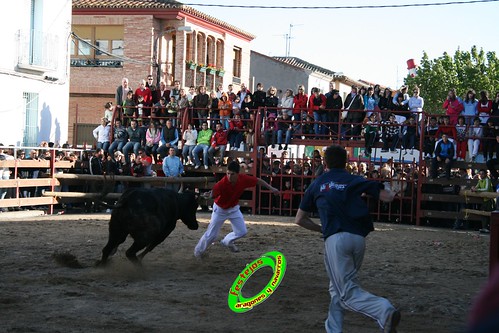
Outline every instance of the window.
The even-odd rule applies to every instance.
[[[24,92],[23,95],[24,106],[25,116],[24,132],[23,139],[23,145],[27,147],[34,147],[38,145],[38,107],[38,94],[34,93]]]
[[[187,34],[186,37],[186,60],[190,60],[194,61],[194,51],[192,34]]]
[[[76,25],[72,27],[74,33],[79,37],[73,39],[71,50],[72,65],[80,65],[84,64],[97,65],[110,64],[106,60],[112,60],[113,64],[116,59],[112,56],[123,56],[124,52],[124,30],[123,26],[86,26]]]
[[[233,50],[233,75],[234,77],[241,78],[241,73],[242,53],[242,49],[238,47],[234,47]]]
[[[43,1],[39,0],[31,0],[28,19],[25,24],[17,31],[18,49],[18,69],[27,69],[31,71],[37,71],[43,73],[46,69],[57,70],[58,64],[58,52],[60,49],[60,40],[58,35],[43,32]]]

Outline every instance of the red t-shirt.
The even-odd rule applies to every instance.
[[[226,175],[219,182],[215,184],[212,191],[215,203],[220,207],[224,209],[232,208],[237,205],[241,196],[245,190],[247,188],[256,186],[258,179],[257,177],[243,174],[239,174],[236,182],[233,186]]]

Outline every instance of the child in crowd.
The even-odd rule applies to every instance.
[[[469,139],[468,140],[468,149],[470,156],[472,162],[475,162],[476,157],[478,153],[479,148],[482,136],[483,136],[483,129],[481,125],[480,124],[480,119],[479,117],[475,117],[473,123],[473,125],[469,127],[468,134]]]
[[[458,118],[458,122],[456,125],[456,151],[457,161],[463,161],[466,159],[467,143],[466,137],[468,132],[468,129],[466,124],[465,123],[465,117],[463,116],[459,116]]]
[[[410,155],[414,154],[413,153],[414,148],[416,140],[418,128],[417,129],[417,124],[415,118],[418,115],[414,115],[409,117],[408,121],[407,126],[404,127],[403,139],[404,155],[406,155],[408,150],[409,148],[410,150]]]
[[[379,128],[376,113],[372,112],[367,119],[364,127],[365,149],[364,153],[366,158],[370,158],[372,152],[372,148],[379,139]]]
[[[142,126],[142,119],[144,112],[143,107],[144,109],[144,96],[140,95],[138,95],[137,98],[137,121],[140,127],[141,124]]]
[[[108,122],[111,122],[113,117],[114,111],[113,103],[111,102],[107,102],[104,107],[105,107],[104,116],[104,118],[106,118]]]
[[[169,103],[167,103],[166,107],[168,115],[168,118],[172,120],[172,125],[176,128],[177,120],[178,105],[177,101],[174,96],[171,96],[170,99]]]
[[[429,121],[429,123],[426,127],[425,130],[424,149],[425,159],[430,158],[431,158],[434,152],[436,139],[435,141],[435,138],[436,134],[439,128],[436,117],[432,116]]]
[[[126,98],[126,99],[123,103],[124,114],[123,125],[124,127],[128,127],[130,123],[131,118],[135,118],[137,117],[137,113],[136,104],[134,100],[133,92],[132,91],[128,91]]]
[[[246,126],[247,130],[245,140],[246,146],[246,150],[251,151],[253,150],[254,144],[254,138],[255,114],[252,112],[249,113],[249,118],[246,122]]]

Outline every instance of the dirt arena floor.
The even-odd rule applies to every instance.
[[[200,229],[192,232],[181,221],[166,241],[145,257],[142,268],[128,262],[124,254],[131,240],[122,245],[107,268],[97,268],[93,266],[107,240],[109,214],[46,216],[6,220],[6,214],[0,215],[0,332],[107,332],[322,332],[329,302],[328,281],[323,264],[323,242],[319,235],[293,225],[291,218],[268,216],[246,216],[249,232],[246,238],[239,241],[241,253],[232,253],[217,244],[210,248],[209,257],[201,261],[193,258],[193,248],[205,229],[210,216],[206,213],[199,213]],[[473,298],[487,279],[489,238],[475,233],[388,224],[376,224],[376,231],[369,235],[365,259],[359,278],[364,289],[388,298],[403,312],[399,332],[464,332],[468,310]],[[288,265],[283,281],[272,296],[249,312],[236,314],[227,307],[228,290],[246,264],[273,249],[285,254]],[[347,311],[345,318],[345,333],[380,332],[373,320]],[[242,295],[249,297],[261,290],[273,272],[267,267],[258,271],[245,285]],[[74,255],[83,268],[70,268],[57,262],[53,255],[63,253]],[[223,235],[231,229],[227,223],[222,230]]]

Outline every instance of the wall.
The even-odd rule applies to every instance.
[[[296,95],[298,86],[298,85],[303,84],[308,95],[311,88],[309,81],[309,75],[306,70],[292,66],[255,52],[251,52],[251,67],[250,74],[252,78],[252,83],[250,86],[250,91],[255,91],[257,82],[263,83],[265,92],[270,86],[274,86],[279,90],[285,91],[287,89],[292,89]]]
[[[20,53],[18,30],[29,31],[30,27],[30,0],[21,0],[14,3],[6,1],[0,2],[0,11],[9,14],[3,16],[0,40],[2,47],[0,54],[0,85],[9,94],[0,107],[0,116],[4,123],[0,132],[0,143],[7,144],[22,144],[25,127],[25,104],[22,92],[38,93],[37,142],[44,140],[62,144],[67,141],[68,133],[68,107],[69,85],[68,40],[71,21],[71,0],[50,0],[37,1],[40,17],[38,26],[45,36],[51,36],[54,40],[45,51],[53,56],[54,68],[40,68],[36,71],[21,70],[17,65]],[[44,80],[45,75],[57,78],[55,82]]]

